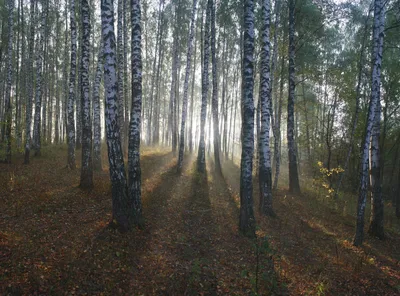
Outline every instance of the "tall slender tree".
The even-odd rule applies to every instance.
[[[360,183],[358,197],[356,232],[353,243],[356,247],[362,244],[364,237],[364,219],[368,186],[369,156],[369,150],[371,137],[377,108],[379,108],[381,77],[381,70],[383,46],[385,10],[384,11],[385,1],[381,0],[374,0],[374,14],[373,37],[372,68],[371,81],[371,94],[364,137],[363,143],[361,148]],[[373,187],[373,195],[378,198],[377,203],[373,202],[374,206],[381,202],[376,194],[381,194],[375,190],[379,190],[381,189]],[[376,162],[373,166],[374,170],[373,174],[376,174],[376,170],[378,166]],[[380,186],[379,181],[372,185]],[[382,220],[383,218],[383,212],[379,213],[379,207],[378,210],[379,215],[382,214]],[[384,229],[379,227],[379,231]],[[377,152],[372,151],[374,155]],[[376,222],[381,223],[378,219]],[[373,161],[377,161],[375,158]]]
[[[68,113],[67,129],[68,151],[68,159],[67,164],[70,169],[76,169],[75,152],[75,121],[74,114],[75,94],[76,74],[77,40],[77,35],[75,17],[75,0],[70,0],[70,24],[71,44],[70,63],[69,84],[68,107],[67,113]]]
[[[271,95],[270,78],[271,78],[270,63],[270,0],[263,0],[261,8],[262,12],[261,46],[261,60],[260,83],[260,93],[259,97],[261,110],[261,120],[259,144],[259,175],[260,197],[260,202],[259,209],[261,214],[273,216],[275,215],[272,207],[272,173],[269,141],[270,127],[270,122],[271,116],[270,112],[271,108]]]
[[[5,114],[6,128],[5,132],[6,152],[6,162],[11,164],[11,127],[12,123],[11,94],[11,90],[13,74],[13,69],[12,65],[13,59],[13,32],[14,4],[14,0],[7,0],[8,8],[8,15],[9,13],[8,22],[8,43],[7,66],[7,80],[5,96]]]
[[[175,91],[177,82],[178,58],[179,58],[178,51],[178,43],[179,39],[178,34],[178,5],[174,5],[175,16],[174,17],[174,31],[173,36],[172,57],[173,55],[172,62],[172,71],[170,95],[170,114],[169,125],[171,132],[171,137],[172,151],[174,156],[176,155],[177,145],[177,128],[176,119],[177,115],[176,110],[177,110],[176,105],[176,93]]]
[[[210,47],[210,18],[211,14],[212,0],[208,0],[207,5],[206,14],[206,18],[204,32],[204,41],[202,75],[202,99],[201,103],[200,126],[200,137],[197,164],[197,168],[199,172],[204,172],[206,168],[205,153],[205,128],[207,109],[207,101],[209,85],[209,75],[208,71],[209,67]]]
[[[212,93],[212,108],[213,124],[214,160],[215,166],[215,170],[220,173],[222,172],[221,168],[220,157],[220,142],[219,125],[218,102],[218,90],[217,71],[216,48],[216,35],[215,12],[215,7],[213,2],[210,10],[211,16],[211,45],[212,67],[213,86]]]
[[[289,0],[289,48],[288,52],[289,58],[289,91],[287,113],[287,134],[288,148],[289,170],[289,192],[297,194],[301,193],[300,192],[300,188],[298,172],[296,149],[295,140],[294,108],[295,96],[295,88],[296,84],[295,79],[295,13],[295,0]]]
[[[32,116],[33,94],[33,65],[34,47],[35,25],[35,1],[31,0],[30,7],[30,11],[31,23],[30,27],[29,48],[29,53],[28,51],[29,56],[27,70],[27,76],[28,74],[27,82],[28,86],[27,87],[28,92],[26,98],[26,115],[25,119],[26,123],[25,130],[25,150],[24,163],[28,165],[30,160],[31,138],[31,126]]]
[[[124,86],[125,88],[124,81],[124,56],[123,33],[123,0],[118,0],[117,9],[118,18],[117,21],[117,65],[118,94],[118,98],[119,122],[119,126],[121,130],[121,140],[123,144],[125,135],[123,131],[124,123]]]
[[[41,118],[42,96],[43,91],[42,86],[43,60],[44,50],[45,31],[46,26],[47,12],[46,6],[48,0],[46,0],[42,2],[41,23],[40,28],[38,49],[36,63],[36,82],[35,105],[35,112],[33,132],[33,147],[35,151],[35,155],[38,156],[41,154]]]
[[[103,66],[104,53],[102,49],[102,45],[101,44],[99,49],[95,79],[93,86],[93,94],[92,98],[93,104],[93,160],[93,170],[102,170],[101,153],[101,123],[100,100],[100,87],[101,79],[104,74],[104,64]]]
[[[132,98],[131,117],[129,131],[128,168],[129,174],[128,185],[128,189],[132,206],[132,223],[141,227],[144,225],[142,214],[141,191],[141,178],[140,155],[140,133],[141,119],[142,97],[142,67],[141,44],[141,11],[140,0],[131,0],[131,25],[132,29],[131,36],[131,46],[132,50],[131,61],[132,83]]]
[[[80,187],[84,189],[89,189],[93,188],[93,175],[92,152],[92,134],[91,111],[91,107],[89,85],[89,70],[90,48],[90,17],[88,0],[81,0],[81,10],[82,32],[81,55],[81,107],[82,129],[82,157],[81,174]]]
[[[112,191],[112,210],[113,218],[110,224],[124,231],[129,230],[131,226],[131,211],[132,207],[128,196],[126,175],[123,158],[123,154],[121,144],[120,129],[118,125],[118,107],[117,100],[118,90],[117,88],[116,55],[114,25],[114,15],[113,0],[101,0],[101,12],[104,59],[105,105],[105,121],[110,175]]]
[[[254,4],[254,0],[245,0],[244,5],[243,36],[243,49],[242,72],[242,148],[240,174],[240,206],[239,229],[245,235],[251,237],[255,237],[255,222],[253,206],[253,187],[252,178],[253,164],[254,142],[254,100],[253,96],[254,80]]]
[[[197,0],[193,0],[193,3],[191,15],[191,20],[190,27],[187,50],[187,62],[185,76],[183,94],[182,112],[181,123],[180,139],[179,146],[179,155],[178,160],[177,169],[179,173],[182,171],[183,161],[185,142],[185,129],[187,113],[188,97],[188,90],[189,78],[191,66],[191,60],[193,44],[194,33],[195,19],[197,3]]]

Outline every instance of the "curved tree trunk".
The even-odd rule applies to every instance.
[[[376,112],[376,108],[379,108],[378,100],[380,100],[381,70],[384,32],[384,1],[380,0],[375,0],[374,9],[373,49],[372,57],[373,61],[372,72],[372,86],[371,95],[368,112],[365,133],[365,137],[363,141],[361,153],[360,178],[359,194],[358,198],[357,217],[356,231],[353,243],[356,247],[362,244],[364,236],[364,219],[366,203],[366,199],[368,190],[369,151],[370,141],[374,124],[374,120]]]

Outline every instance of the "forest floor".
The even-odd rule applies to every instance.
[[[13,165],[0,164],[0,295],[258,295],[400,295],[400,221],[389,214],[386,222],[387,238],[383,242],[367,236],[362,248],[354,248],[351,243],[355,227],[355,218],[344,209],[346,204],[337,207],[310,194],[292,196],[283,189],[273,193],[276,218],[264,218],[256,214],[258,240],[251,240],[238,234],[239,196],[239,167],[229,160],[223,163],[223,177],[214,172],[212,163],[208,161],[207,176],[196,174],[194,156],[185,155],[185,167],[181,176],[176,174],[176,160],[168,150],[143,148],[141,161],[142,169],[142,195],[146,224],[144,229],[122,234],[108,226],[111,216],[111,195],[108,168],[94,174],[95,188],[88,193],[79,189],[80,170],[71,171],[66,168],[66,148],[60,147],[45,148],[42,157],[33,158],[28,166],[22,164],[22,158],[16,158]],[[255,183],[255,204],[258,204],[257,187]],[[102,163],[107,163],[105,155]]]

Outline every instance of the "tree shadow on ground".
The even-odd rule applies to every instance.
[[[189,196],[183,201],[183,207],[181,211],[181,225],[180,234],[177,239],[175,251],[179,256],[179,260],[186,268],[178,268],[177,273],[171,279],[172,292],[176,291],[188,295],[198,295],[200,294],[215,295],[217,287],[216,272],[213,268],[215,255],[214,245],[215,229],[215,223],[213,219],[209,193],[209,187],[207,179],[207,172],[199,174],[195,168],[192,173]]]

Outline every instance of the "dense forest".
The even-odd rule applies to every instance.
[[[324,295],[399,295],[400,285],[400,0],[169,0],[0,0],[0,293],[4,295]]]

